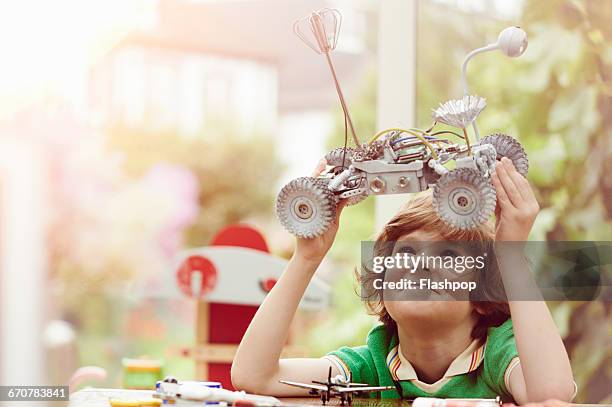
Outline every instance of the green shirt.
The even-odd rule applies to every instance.
[[[498,327],[489,328],[480,363],[472,371],[452,376],[436,391],[429,393],[416,386],[413,380],[405,380],[397,381],[402,387],[404,398],[427,397],[450,398],[494,398],[499,395],[504,402],[513,401],[512,395],[508,391],[504,380],[506,371],[513,360],[518,357],[512,326],[512,321],[509,319]],[[368,335],[366,345],[352,348],[348,347],[343,347],[327,354],[339,358],[351,373],[353,382],[366,383],[373,386],[394,386],[394,382],[388,366],[388,356],[398,344],[397,334],[390,336],[383,324],[373,328]],[[381,393],[381,398],[399,398],[398,390],[393,389]],[[370,397],[377,397],[374,392]]]

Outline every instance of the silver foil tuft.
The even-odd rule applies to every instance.
[[[439,107],[433,111],[433,116],[434,120],[459,128],[467,128],[478,116],[486,106],[486,99],[475,95],[467,95],[460,99],[456,99],[441,103]]]

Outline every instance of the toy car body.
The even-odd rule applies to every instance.
[[[398,128],[385,133],[383,138],[356,149],[335,149],[326,155],[327,169],[318,177],[304,177],[293,180],[282,189],[277,198],[276,209],[282,224],[292,233],[301,237],[314,237],[324,232],[335,216],[335,209],[340,199],[348,199],[348,205],[356,204],[370,195],[379,195],[421,192],[433,187],[435,209],[446,223],[458,229],[472,229],[485,222],[495,209],[496,193],[489,179],[499,159],[504,156],[510,158],[519,171],[525,176],[528,166],[527,156],[518,142],[509,136],[502,134],[493,134],[482,139],[478,144],[471,146],[455,144],[446,139],[425,135],[419,138],[414,136],[402,137],[406,133]]]

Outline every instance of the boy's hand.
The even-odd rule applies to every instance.
[[[309,261],[313,261],[320,262],[328,252],[332,245],[338,229],[340,215],[343,209],[346,205],[347,200],[343,199],[338,204],[336,211],[336,218],[329,226],[327,230],[322,235],[312,238],[296,238],[296,246],[295,255]],[[324,170],[327,163],[325,159],[321,159],[311,176],[316,177]]]
[[[516,170],[511,160],[504,157],[497,166],[492,178],[497,194],[496,223],[496,241],[526,241],[540,208],[529,182],[521,175]]]

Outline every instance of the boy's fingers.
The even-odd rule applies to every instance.
[[[311,176],[314,177],[318,177],[325,168],[327,164],[327,162],[325,158],[322,158],[318,163],[313,172]]]
[[[538,203],[537,202],[537,198],[536,200],[535,194],[531,185],[527,179],[523,177],[523,182],[525,186],[524,189],[527,192],[528,198],[530,201]]]
[[[531,206],[534,207],[539,207],[538,203],[533,190],[528,180],[517,171],[510,160],[506,158],[506,165],[512,167],[507,170],[515,185],[516,185],[523,200],[525,207]]]
[[[523,182],[527,180],[518,172],[514,166],[512,161],[505,157],[502,160],[502,161],[506,167],[508,175],[512,180],[516,187],[521,197],[525,200],[529,199],[529,191],[526,190],[527,185]]]
[[[506,166],[502,161],[501,165],[496,165],[496,173],[502,187],[513,206],[519,207],[522,200],[522,198],[513,180],[511,179]]]
[[[500,209],[502,209],[513,206],[501,182],[496,172],[492,176],[492,181],[496,190],[497,196],[497,201]]]

